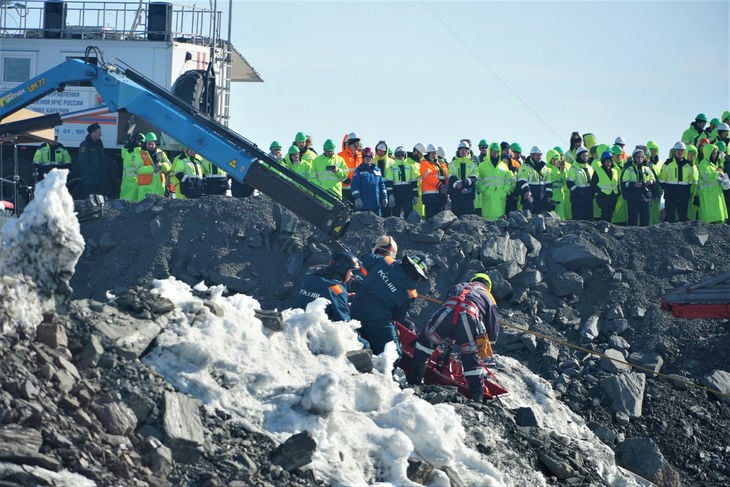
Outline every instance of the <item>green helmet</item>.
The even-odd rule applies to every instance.
[[[519,143],[515,142],[510,145],[510,149],[514,152],[517,152],[522,153],[522,149]]]
[[[715,126],[719,125],[721,123],[719,119],[717,118],[712,118],[710,121],[710,125]]]
[[[271,142],[270,149],[271,150],[278,149],[282,149],[282,147],[279,141],[275,140]]]
[[[720,140],[719,140],[715,142],[715,144],[720,152],[725,153],[726,153],[727,149],[727,146],[725,142]]]
[[[564,155],[564,150],[559,146],[555,146],[554,149],[555,150],[562,156]]]
[[[611,153],[615,155],[619,155],[623,154],[623,150],[622,150],[621,146],[617,145],[613,145],[610,150]]]
[[[707,122],[708,120],[707,116],[703,113],[699,113],[695,118],[695,121],[698,121]]]
[[[135,134],[134,139],[135,140],[142,142],[144,142],[146,137],[145,134],[140,132],[140,133]]]
[[[145,143],[150,142],[156,142],[158,139],[155,133],[154,132],[150,132],[145,135],[144,140]]]
[[[298,147],[294,145],[293,145],[288,149],[288,153],[289,155],[300,154],[300,151]]]
[[[648,141],[646,145],[649,150],[653,149],[658,151],[659,149],[659,147],[657,143],[653,141]]]
[[[336,146],[332,139],[328,139],[324,142],[323,147],[324,151],[334,151],[336,148]]]
[[[491,279],[488,274],[479,272],[481,273],[476,273],[470,280],[470,282],[480,282],[484,283],[487,287],[490,292],[492,287],[492,283]]]
[[[306,135],[302,132],[297,132],[297,134],[295,136],[295,142],[306,142]]]
[[[494,142],[490,144],[489,149],[491,151],[500,151],[500,144],[496,142]]]
[[[481,139],[478,144],[479,147],[488,147],[488,141],[487,143],[486,139]]]

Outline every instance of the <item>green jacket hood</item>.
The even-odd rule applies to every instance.
[[[718,150],[717,146],[713,144],[705,144],[702,148],[703,155],[705,160],[710,160],[710,157],[713,151]]]

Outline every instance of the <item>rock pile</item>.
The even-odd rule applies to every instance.
[[[140,291],[152,280],[172,275],[188,283],[224,284],[230,292],[248,293],[269,309],[288,307],[300,279],[310,266],[325,263],[330,252],[344,246],[359,254],[367,251],[378,235],[394,235],[401,253],[425,253],[431,261],[430,280],[419,292],[439,299],[453,284],[480,270],[491,275],[504,326],[495,353],[517,358],[553,385],[554,393],[588,421],[596,435],[615,450],[617,463],[660,485],[725,485],[730,481],[728,431],[730,424],[730,371],[725,354],[730,342],[728,325],[716,320],[678,320],[659,308],[662,291],[730,270],[730,227],[690,223],[628,229],[603,223],[561,222],[554,218],[517,213],[492,224],[472,215],[458,219],[447,211],[427,222],[383,219],[362,212],[354,215],[349,230],[337,244],[263,197],[237,200],[220,196],[191,201],[149,199],[137,204],[110,202],[101,218],[81,224],[86,247],[70,283],[74,291],[69,313],[48,316],[34,340],[2,338],[0,370],[0,444],[27,444],[29,450],[14,456],[0,448],[0,464],[35,465],[39,469],[3,469],[0,479],[23,484],[65,469],[106,485],[235,485],[317,485],[304,463],[312,447],[305,435],[285,447],[258,433],[236,427],[179,394],[139,361],[156,336],[169,304]],[[491,430],[509,438],[515,462],[528,462],[558,483],[600,485],[600,479],[568,438],[556,437],[536,424],[530,411],[506,411],[497,403],[478,405],[444,388],[425,386],[417,392],[431,402],[451,402],[460,413],[475,448],[489,451],[484,436]],[[419,299],[411,312],[413,320],[423,325],[436,305]],[[427,483],[431,466],[413,463],[411,477]],[[118,296],[113,307],[107,298],[108,290]],[[451,484],[459,485],[458,473],[450,474]],[[195,418],[182,424],[181,414]]]

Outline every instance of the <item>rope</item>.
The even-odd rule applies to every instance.
[[[658,372],[651,369],[622,360],[611,357],[603,353],[594,351],[574,344],[567,341],[537,332],[500,319],[500,324],[518,331],[536,336],[545,340],[566,346],[589,354],[595,356],[606,358],[612,361],[679,383],[689,386],[693,386],[719,396],[730,398],[730,394],[726,394],[719,391],[688,380]],[[439,300],[429,296],[419,295],[419,297],[429,302],[441,305],[443,303]]]

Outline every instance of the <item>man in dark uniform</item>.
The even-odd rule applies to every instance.
[[[464,376],[468,380],[471,399],[481,401],[484,395],[483,370],[481,359],[491,356],[491,342],[496,341],[499,333],[498,312],[496,302],[491,293],[491,280],[486,273],[476,273],[469,282],[459,283],[450,289],[443,304],[432,316],[423,332],[418,336],[413,361],[413,368],[407,376],[408,384],[417,385],[422,383],[428,359],[439,344],[448,339],[453,339],[460,350]]]
[[[84,141],[80,145],[77,160],[75,165],[78,173],[81,179],[82,197],[85,198],[92,194],[108,196],[108,189],[107,185],[108,169],[104,151],[104,146],[101,140],[101,126],[97,123],[93,123],[87,127],[87,135]]]
[[[400,262],[396,262],[391,265],[377,267],[368,274],[363,283],[362,287],[355,296],[351,308],[352,317],[362,323],[361,334],[370,344],[374,354],[379,354],[383,352],[386,344],[391,341],[395,343],[399,358],[395,365],[399,362],[402,353],[400,344],[393,321],[405,321],[411,303],[417,298],[416,285],[419,281],[427,279],[427,265],[423,256],[404,256]]]

